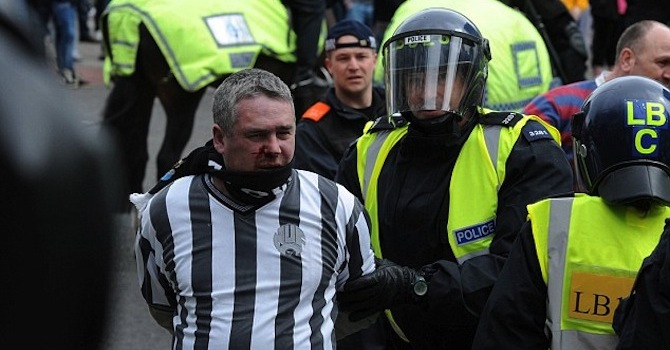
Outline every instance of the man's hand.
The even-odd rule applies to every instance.
[[[350,313],[349,319],[354,322],[394,306],[410,303],[414,301],[414,295],[412,291],[412,285],[419,277],[419,273],[411,268],[400,266],[387,259],[376,259],[376,271],[345,284],[344,290],[337,295],[338,304],[341,309]]]

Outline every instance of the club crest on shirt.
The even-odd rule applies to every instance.
[[[284,255],[295,256],[300,256],[305,242],[305,234],[299,227],[293,224],[286,224],[279,227],[279,228],[275,234],[273,239],[275,246],[280,253]]]

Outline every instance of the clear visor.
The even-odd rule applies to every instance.
[[[463,115],[466,108],[464,95],[467,91],[473,75],[473,57],[475,49],[471,42],[460,37],[436,34],[428,34],[404,37],[388,44],[384,57],[385,61],[385,75],[387,90],[387,100],[389,112],[393,113],[404,112],[411,112],[420,119],[423,114],[443,115],[435,111],[451,112]]]

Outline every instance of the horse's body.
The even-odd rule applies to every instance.
[[[289,85],[295,69],[295,36],[290,28],[287,9],[277,0],[242,0],[235,9],[229,3],[207,16],[195,16],[194,24],[182,24],[187,15],[181,11],[167,11],[147,0],[112,0],[102,18],[103,30],[107,51],[105,76],[113,85],[103,113],[103,122],[116,135],[124,160],[128,193],[142,192],[148,157],[147,140],[154,98],[158,97],[167,117],[164,139],[156,158],[157,174],[159,178],[179,160],[192,132],[195,112],[208,86],[216,86],[231,73],[252,66],[273,72]],[[260,27],[251,23],[259,18],[246,17],[247,9],[282,24],[262,23]],[[172,0],[182,6],[197,6],[200,1],[208,7],[216,3],[209,0]],[[204,34],[195,32],[194,26],[202,26],[208,29]],[[258,9],[274,2],[275,8]],[[172,28],[163,31],[162,23]],[[183,36],[182,40],[171,36]],[[203,61],[209,54],[213,57]],[[151,11],[143,6],[152,6]]]

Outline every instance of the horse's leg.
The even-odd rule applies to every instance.
[[[128,194],[136,192],[141,193],[148,158],[147,141],[151,114],[155,96],[155,89],[141,73],[137,72],[131,76],[115,78],[113,86],[107,98],[103,113],[103,126],[111,132],[117,143],[120,153],[124,183],[124,193]],[[122,212],[130,208],[130,203],[124,195],[119,207]]]
[[[157,156],[157,177],[159,178],[167,171],[181,158],[181,154],[189,139],[192,131],[195,113],[200,100],[204,93],[205,89],[192,93],[184,90],[178,83],[171,73],[170,68],[160,49],[145,26],[140,25],[140,42],[138,50],[137,70],[142,72],[146,81],[150,84],[153,95],[158,97],[166,115],[166,127],[163,141]],[[148,135],[144,135],[143,140],[146,144]]]
[[[165,111],[167,118],[164,137],[156,159],[158,179],[173,167],[173,165],[182,157],[182,153],[191,136],[196,111],[207,87],[195,92],[189,92],[183,89],[174,78],[172,78],[158,86],[158,96]]]

